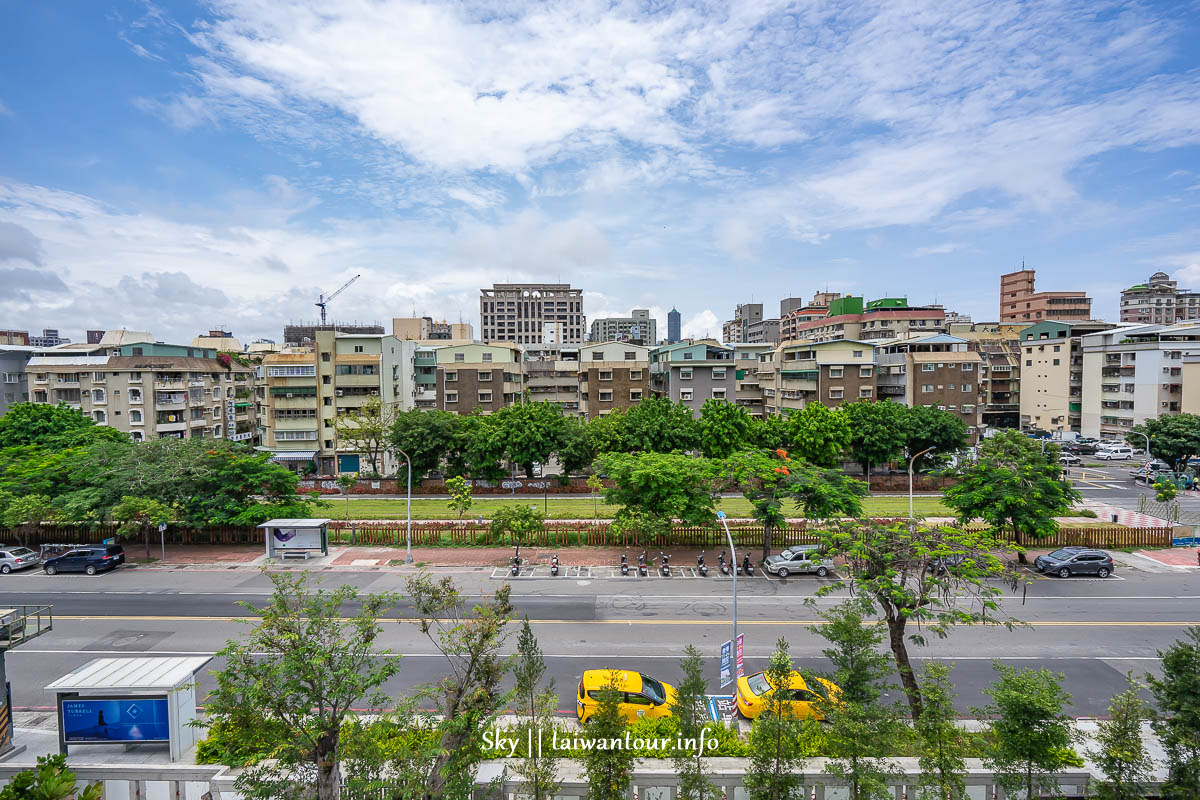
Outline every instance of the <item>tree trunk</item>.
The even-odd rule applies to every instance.
[[[890,644],[914,722],[918,720],[922,711],[922,699],[919,687],[912,669],[904,638],[906,620],[902,617],[888,615],[887,620]]]
[[[1023,535],[1020,529],[1015,526],[1013,527],[1014,537],[1014,544],[1019,548],[1018,553],[1018,564],[1027,565],[1028,561],[1023,546]]]
[[[762,549],[762,560],[765,561],[770,554],[773,531],[773,526],[771,522],[764,522],[763,540]]]
[[[150,524],[147,520],[142,523],[144,544],[145,548],[145,557],[148,561],[152,557],[151,553]]]
[[[527,479],[530,479],[534,478],[533,470],[534,464],[531,462],[524,465],[524,469]]]
[[[317,740],[316,764],[317,770],[316,780],[318,800],[339,800],[340,796],[341,782],[336,754],[338,735],[336,731],[323,733]]]

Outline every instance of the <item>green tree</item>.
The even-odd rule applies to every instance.
[[[1160,477],[1152,486],[1155,492],[1155,498],[1158,503],[1167,503],[1174,499],[1178,493],[1178,487],[1174,482],[1168,479]]]
[[[472,486],[469,481],[461,476],[449,477],[445,482],[445,486],[450,496],[448,507],[458,512],[458,517],[461,521],[464,514],[473,505]]]
[[[745,773],[744,782],[750,800],[803,800],[803,774],[800,768],[804,758],[811,754],[806,746],[805,723],[793,714],[791,704],[782,693],[772,692],[767,698],[765,706],[751,728],[749,736],[749,761]],[[770,659],[766,673],[768,683],[775,686],[787,685],[793,671],[787,640],[781,637]]]
[[[510,536],[510,542],[515,543],[528,542],[532,537],[546,528],[543,510],[531,505],[515,504],[501,507],[493,515],[490,526],[491,532],[498,542],[503,542],[506,534]]]
[[[446,675],[437,683],[423,690],[422,695],[431,700],[440,717],[435,754],[424,783],[426,798],[464,800],[472,796],[477,766],[486,756],[483,746],[483,733],[494,725],[497,714],[507,700],[501,684],[509,667],[509,660],[502,652],[507,636],[507,627],[514,615],[510,600],[510,585],[504,584],[490,597],[468,609],[463,596],[448,577],[438,581],[423,574],[407,579],[405,593],[413,604],[419,630],[446,659]]]
[[[895,402],[885,401],[860,400],[841,407],[849,422],[850,430],[849,455],[862,468],[865,480],[869,475],[872,467],[893,461],[901,455],[906,440],[905,407]]]
[[[786,442],[784,446],[795,457],[821,467],[830,468],[837,467],[844,452],[848,450],[852,440],[850,423],[847,413],[840,408],[831,409],[819,402],[809,402],[798,412],[792,412],[785,419]]]
[[[294,573],[267,573],[274,591],[262,609],[242,601],[238,603],[257,618],[245,622],[254,626],[239,640],[229,640],[217,655],[225,660],[225,668],[212,672],[217,684],[206,700],[206,713],[213,724],[243,722],[248,708],[287,734],[276,742],[270,759],[242,772],[235,786],[245,798],[268,798],[297,795],[336,800],[341,796],[341,734],[353,709],[363,706],[382,707],[386,699],[379,689],[400,670],[399,659],[377,650],[381,615],[396,602],[392,594],[360,596],[355,588],[345,585],[331,592],[309,589],[304,572]]]
[[[671,530],[672,520],[677,519],[688,525],[699,525],[711,522],[715,505],[713,464],[706,459],[674,454],[646,453],[634,455],[613,453],[601,457],[596,461],[599,471],[615,483],[605,491],[606,503],[620,507],[616,517],[619,524],[635,520],[639,526],[651,526],[645,533],[663,536]]]
[[[840,699],[845,702],[866,705],[878,703],[887,685],[886,679],[889,669],[889,658],[879,650],[883,640],[883,632],[880,627],[867,624],[872,610],[869,602],[861,598],[851,597],[832,608],[818,612],[826,624],[814,628],[813,632],[826,640],[830,646],[822,650],[823,655],[830,660],[834,670],[830,678],[840,689]]]
[[[586,479],[586,484],[593,500],[594,510],[594,519],[598,519],[598,492],[604,488],[603,481],[598,474],[593,473]]]
[[[682,403],[676,404],[665,398],[647,398],[625,412],[625,442],[627,450],[637,452],[673,453],[695,450],[699,445],[699,427],[691,409]]]
[[[1151,455],[1171,466],[1174,471],[1181,472],[1186,468],[1190,459],[1200,455],[1200,415],[1187,413],[1165,415],[1148,420],[1132,428],[1132,432],[1126,435],[1126,440],[1136,451],[1141,451],[1147,442],[1139,433],[1149,437],[1149,448]]]
[[[345,503],[345,520],[349,522],[349,514],[350,500],[349,496],[350,490],[356,486],[359,478],[356,474],[342,473],[336,476],[335,480],[344,499]]]
[[[595,456],[613,452],[625,452],[629,450],[627,443],[627,426],[626,415],[619,408],[607,414],[595,417],[588,421],[586,425],[586,432],[589,447]]]
[[[1099,721],[1096,736],[1097,747],[1088,753],[1104,774],[1104,779],[1094,782],[1093,788],[1100,800],[1139,800],[1147,795],[1147,785],[1154,768],[1154,761],[1149,754],[1142,736],[1142,728],[1152,717],[1152,707],[1140,697],[1144,685],[1135,680],[1131,673],[1127,676],[1128,688],[1113,698],[1109,706],[1109,719]]]
[[[861,512],[861,499],[866,493],[866,484],[850,477],[838,470],[822,469],[791,459],[784,450],[771,451],[751,450],[734,454],[717,465],[722,479],[742,492],[752,506],[754,518],[763,525],[762,559],[766,559],[770,553],[774,531],[787,523],[782,504],[789,500],[810,519],[825,519],[842,515],[855,516]]]
[[[921,773],[921,795],[926,800],[966,800],[965,759],[970,752],[965,730],[957,725],[953,703],[955,696],[950,678],[950,667],[936,662],[928,662],[925,668],[923,679],[923,704],[921,713],[914,725],[920,747],[918,761]]]
[[[944,639],[956,625],[1003,624],[1012,629],[1013,621],[999,618],[1002,584],[1014,589],[1018,578],[996,554],[1007,547],[989,531],[977,531],[962,527],[882,522],[866,519],[834,529],[826,539],[826,558],[845,560],[844,580],[818,590],[821,595],[847,587],[876,607],[886,623],[890,647],[914,722],[920,719],[922,695],[908,654],[907,641],[925,645],[928,634]],[[919,632],[909,635],[909,622],[916,623]]]
[[[968,427],[960,416],[952,412],[941,410],[934,406],[917,405],[905,408],[905,449],[909,457],[933,447],[934,451],[921,457],[914,465],[917,469],[922,462],[930,462],[963,450],[967,445]]]
[[[1168,777],[1162,788],[1163,796],[1169,800],[1193,799],[1200,796],[1200,626],[1187,629],[1186,638],[1175,643],[1165,651],[1157,652],[1161,660],[1162,678],[1147,674],[1146,679],[1154,696],[1159,713],[1154,722],[1154,728],[1165,751]]]
[[[1000,533],[1011,532],[1017,545],[1023,547],[1026,535],[1035,539],[1053,535],[1059,529],[1054,517],[1066,514],[1082,497],[1063,476],[1059,465],[1057,447],[1049,447],[1042,453],[1040,444],[1016,431],[1003,431],[983,441],[974,460],[960,465],[951,473],[958,482],[946,489],[944,502],[955,511],[960,521],[965,525],[978,516]],[[1020,563],[1027,563],[1023,548],[1019,553]]]
[[[454,474],[467,474],[476,479],[495,481],[503,479],[508,474],[503,465],[506,454],[506,445],[492,416],[476,412],[461,418],[458,427],[455,447],[448,458],[448,470]]]
[[[566,437],[567,421],[558,405],[547,402],[526,402],[503,407],[490,416],[496,436],[503,447],[504,456],[522,468],[527,478],[534,478],[534,465],[546,463],[554,453],[558,452]]]
[[[789,416],[780,414],[768,414],[752,418],[751,437],[753,443],[756,447],[769,450],[786,449],[791,447],[788,430],[788,420]]]
[[[463,418],[457,414],[441,410],[412,409],[397,412],[388,432],[388,444],[390,451],[403,461],[402,451],[411,458],[413,477],[417,481],[440,466],[443,460],[458,448],[460,422]]]
[[[126,538],[140,533],[144,542],[146,559],[151,559],[151,533],[161,524],[171,522],[172,508],[155,499],[126,496],[111,510],[113,521],[121,523],[117,533]]]
[[[710,398],[702,404],[699,422],[699,436],[700,452],[707,458],[722,458],[751,445],[752,424],[751,418],[743,407],[722,399]]]
[[[990,719],[991,746],[984,762],[996,773],[998,781],[1008,796],[1024,790],[1026,797],[1035,797],[1045,792],[1054,793],[1058,789],[1052,776],[1065,768],[1082,766],[1082,761],[1071,747],[1079,738],[1072,719],[1064,712],[1071,696],[1059,685],[1062,678],[1045,669],[1017,669],[997,662],[993,667],[1000,675],[999,681],[983,691],[993,700],[981,713]]]
[[[562,467],[562,477],[564,485],[569,483],[569,476],[577,473],[591,465],[594,459],[595,454],[588,436],[586,424],[581,420],[567,417],[564,420],[557,452],[557,457]]]
[[[677,749],[673,759],[674,768],[679,779],[678,797],[682,800],[704,800],[717,797],[718,791],[709,778],[709,757],[699,748],[709,720],[706,706],[707,684],[704,675],[704,667],[700,652],[690,643],[685,646],[680,666],[683,677],[676,687],[677,693],[671,709],[672,714],[678,725],[678,737],[686,746]]]
[[[61,512],[53,503],[50,497],[38,493],[10,498],[4,506],[2,520],[4,525],[15,532],[19,544],[27,547],[33,535],[43,523],[55,521],[61,519]]]
[[[588,800],[626,800],[633,774],[634,756],[632,749],[595,747],[585,750],[581,760],[588,787]],[[616,685],[615,673],[609,683],[598,692],[598,705],[586,724],[588,738],[599,740],[612,740],[623,739],[626,731],[626,722],[618,706],[624,697]]]
[[[543,655],[526,617],[522,624],[514,667],[515,697],[518,714],[527,733],[525,739],[533,745],[513,769],[523,782],[522,793],[534,800],[547,800],[554,797],[560,784],[556,759],[543,753],[541,743],[546,732],[553,724],[558,702],[558,698],[553,677],[546,681],[546,667]]]
[[[368,396],[361,406],[348,413],[337,415],[334,420],[334,429],[339,443],[343,449],[350,449],[365,456],[370,466],[369,477],[380,477],[383,466],[383,457],[390,444],[392,430],[397,417],[395,406],[391,404],[384,404],[379,396]]]
[[[102,800],[104,793],[104,782],[93,783],[81,790],[76,790],[77,781],[75,775],[67,765],[65,755],[56,754],[49,756],[38,756],[36,767],[14,775],[8,784],[0,788],[0,800]]]
[[[129,437],[113,428],[97,425],[92,418],[62,403],[55,405],[25,402],[11,405],[0,419],[0,449],[24,445],[59,448],[85,445],[97,440],[129,442]]]

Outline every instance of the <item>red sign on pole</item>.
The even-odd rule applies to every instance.
[[[743,655],[743,646],[744,634],[739,633],[736,640],[736,670],[739,678],[744,676]]]

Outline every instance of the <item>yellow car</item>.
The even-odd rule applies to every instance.
[[[819,719],[825,718],[819,706],[826,698],[836,700],[840,690],[836,685],[821,678],[811,676],[807,679],[799,672],[791,671],[786,688],[781,690],[771,684],[765,672],[739,678],[736,684],[736,701],[739,712],[748,719],[757,719],[766,706],[768,700],[775,691],[783,691],[791,711],[796,717]]]
[[[671,716],[671,709],[677,694],[674,687],[644,674],[628,670],[605,669],[585,671],[579,685],[577,699],[577,715],[580,722],[586,722],[598,709],[602,690],[612,686],[623,695],[618,709],[628,722],[635,722],[639,719]]]

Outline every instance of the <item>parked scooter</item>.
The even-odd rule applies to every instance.
[[[622,576],[627,576],[629,571],[629,567],[627,557],[627,553],[622,553],[620,559],[620,572]]]
[[[718,559],[719,563],[719,568],[722,575],[729,576],[731,571],[729,566],[726,561],[725,551],[722,551],[719,555]]]
[[[555,553],[551,559],[550,571],[552,576],[557,576],[559,573],[559,562],[557,553]]]
[[[519,554],[519,542],[515,547],[515,551],[514,555],[511,559],[510,575],[515,577],[519,575],[521,562]]]
[[[697,571],[701,577],[707,577],[708,573],[708,569],[705,563],[704,554],[702,550],[697,558]]]
[[[647,564],[647,552],[645,548],[638,558],[638,572],[640,577],[647,577],[648,573]]]
[[[744,558],[742,566],[742,569],[745,574],[752,577],[754,574],[754,567],[748,554]]]
[[[664,555],[660,550],[660,572],[663,577],[670,577],[670,565],[669,563],[670,555]]]

